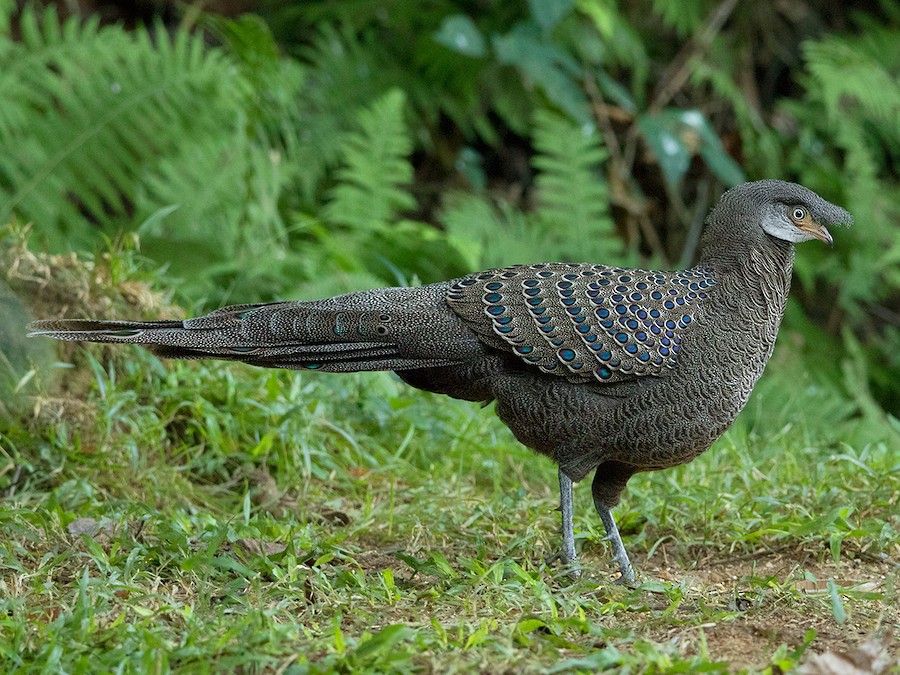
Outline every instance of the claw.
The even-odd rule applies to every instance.
[[[583,573],[581,567],[575,564],[571,564],[566,571],[566,574],[570,579],[575,580],[580,579]]]
[[[565,575],[574,580],[579,579],[582,575],[582,570],[577,558],[570,558],[562,549],[545,558],[545,563],[549,566],[558,561],[564,569]]]

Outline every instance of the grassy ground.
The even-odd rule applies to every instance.
[[[554,466],[519,446],[490,410],[410,390],[386,373],[335,376],[267,371],[213,363],[165,363],[135,348],[61,351],[76,367],[46,366],[33,393],[0,423],[0,671],[73,672],[259,671],[285,673],[364,672],[664,672],[787,671],[805,661],[812,668],[829,652],[853,652],[870,635],[876,639],[852,655],[878,672],[897,657],[887,629],[899,624],[900,472],[898,424],[878,413],[865,396],[808,371],[792,335],[786,335],[748,409],[715,447],[688,466],[633,478],[617,515],[641,583],[633,590],[612,583],[613,566],[586,488],[576,489],[576,537],[589,577],[574,583],[542,561],[559,544]],[[87,296],[145,297],[113,260],[91,271]],[[854,361],[835,362],[844,382],[853,381]]]

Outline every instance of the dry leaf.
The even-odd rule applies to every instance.
[[[856,648],[846,653],[827,652],[810,656],[796,671],[799,675],[879,675],[900,664],[897,659],[892,658],[888,648],[887,639],[880,639],[874,638],[865,641]]]
[[[276,542],[271,542],[254,539],[243,538],[236,540],[235,544],[244,550],[252,554],[259,556],[265,555],[267,556],[279,554],[286,550],[286,545]]]
[[[350,524],[351,520],[348,514],[338,510],[332,509],[328,507],[323,507],[314,514],[324,521],[342,526],[346,526]]]
[[[69,534],[76,537],[85,534],[93,537],[100,529],[100,522],[93,518],[77,518],[69,524],[66,528]]]
[[[812,580],[804,579],[794,583],[795,588],[806,593],[812,594],[829,592],[829,580]],[[834,580],[834,584],[842,589],[850,589],[856,591],[873,591],[880,585],[876,582],[865,582],[849,580]]]

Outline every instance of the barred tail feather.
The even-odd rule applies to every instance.
[[[175,320],[165,321],[149,321],[143,322],[135,321],[65,319],[57,320],[39,320],[28,324],[29,337],[38,336],[45,336],[61,340],[69,340],[107,342],[124,342],[123,338],[131,337],[137,331],[182,328],[184,322]]]
[[[397,370],[459,364],[478,342],[446,307],[436,301],[438,296],[427,287],[419,289],[387,289],[311,302],[287,302],[224,307],[204,316],[182,321],[135,321],[68,319],[37,321],[29,325],[30,336],[44,336],[61,340],[142,345],[164,358],[237,360],[258,366],[343,372],[369,370]]]

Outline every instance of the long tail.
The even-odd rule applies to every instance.
[[[61,340],[140,344],[165,358],[238,360],[257,366],[342,372],[372,370],[406,370],[450,365],[461,362],[481,348],[476,338],[445,305],[442,291],[434,286],[412,289],[382,289],[346,295],[319,301],[255,304],[224,307],[204,316],[182,321],[129,321],[69,319],[37,321],[28,325],[30,336],[46,336]]]

